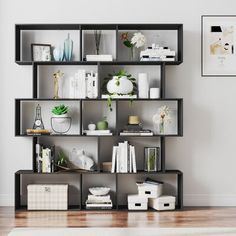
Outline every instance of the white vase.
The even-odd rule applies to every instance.
[[[60,123],[65,123],[63,122],[67,121],[68,115],[68,113],[60,115],[55,115],[54,113],[53,117],[55,118],[59,118],[58,119],[54,119],[55,122]]]
[[[107,91],[112,94],[114,93],[119,94],[128,94],[132,92],[133,90],[133,83],[126,77],[128,76],[123,76],[119,78],[118,76],[113,76],[112,80],[110,80],[107,84]]]
[[[139,98],[148,98],[149,96],[149,84],[148,77],[147,73],[139,73],[138,76],[138,92]]]
[[[62,47],[60,46],[56,47],[55,47],[53,51],[53,56],[55,61],[62,61],[64,56],[64,51]]]

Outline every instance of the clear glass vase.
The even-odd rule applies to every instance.
[[[144,166],[144,170],[148,172],[153,172],[157,171],[157,165],[158,161],[157,163],[158,156],[157,151],[157,147],[146,147],[145,149]]]

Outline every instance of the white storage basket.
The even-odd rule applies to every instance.
[[[68,184],[31,184],[27,186],[27,206],[28,210],[67,210],[68,208]]]
[[[148,208],[148,199],[145,197],[138,195],[128,195],[128,209],[131,210],[147,210]]]
[[[148,200],[148,204],[150,207],[160,211],[167,210],[174,210],[175,208],[176,197],[172,196],[163,196],[156,198],[152,198]]]
[[[145,184],[139,185],[138,186],[138,192],[140,196],[143,196],[149,198],[156,198],[162,195],[163,188],[163,184],[158,184],[158,185],[143,183]]]

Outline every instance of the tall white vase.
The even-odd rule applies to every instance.
[[[139,73],[138,76],[138,92],[139,98],[148,98],[149,96],[149,84],[148,77],[147,73]]]

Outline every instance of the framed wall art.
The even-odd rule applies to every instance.
[[[31,53],[32,61],[51,61],[51,45],[49,44],[31,44]]]
[[[230,15],[203,15],[201,18],[201,72],[202,76],[209,77],[232,77],[236,76],[236,16]]]

